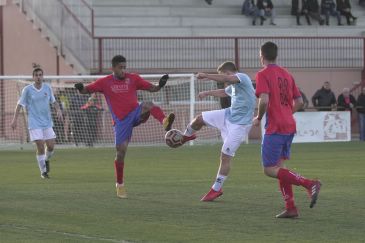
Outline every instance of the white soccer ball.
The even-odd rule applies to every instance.
[[[182,145],[183,145],[183,133],[180,131],[176,129],[173,129],[169,131],[165,134],[165,141],[168,146],[172,148],[176,148]]]

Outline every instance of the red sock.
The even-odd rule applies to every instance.
[[[285,181],[279,180],[278,179],[279,185],[279,187],[283,197],[284,201],[285,201],[285,205],[286,209],[290,209],[295,208],[293,192],[292,187],[292,185],[284,182]]]
[[[162,124],[164,117],[165,119],[165,114],[163,112],[160,107],[156,106],[153,106],[150,110],[150,114]]]
[[[116,180],[118,184],[123,184],[123,180],[124,166],[124,161],[118,161],[116,159],[114,163],[115,167],[115,174]]]
[[[294,172],[291,171],[284,168],[280,168],[277,175],[277,178],[285,183],[291,184],[299,186],[302,186],[308,189],[312,186],[313,183],[312,180],[307,179]]]

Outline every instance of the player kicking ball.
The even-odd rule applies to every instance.
[[[201,198],[201,201],[212,201],[219,197],[223,194],[222,186],[228,175],[231,167],[231,161],[240,145],[246,139],[251,128],[256,102],[255,93],[251,79],[245,73],[239,73],[234,63],[229,61],[221,64],[217,69],[218,74],[214,74],[198,73],[196,77],[200,80],[213,80],[217,82],[230,84],[224,89],[220,89],[201,92],[197,95],[201,99],[207,96],[224,97],[231,96],[231,105],[229,108],[204,112],[193,119],[184,132],[183,143],[196,138],[195,133],[204,126],[214,127],[220,130],[223,143],[220,158],[220,164],[215,181],[208,193]]]
[[[126,58],[120,55],[112,57],[112,68],[113,74],[107,76],[99,79],[92,83],[85,86],[81,83],[75,84],[75,88],[82,94],[88,94],[98,92],[103,93],[112,115],[115,139],[116,155],[114,163],[115,167],[117,197],[122,198],[127,198],[127,194],[125,189],[123,177],[124,175],[124,161],[128,145],[132,135],[133,127],[137,126],[147,121],[150,115],[151,115],[160,122],[166,131],[170,130],[176,116],[171,112],[167,117],[159,107],[150,102],[146,102],[138,103],[137,96],[137,90],[145,90],[151,92],[156,92],[164,87],[169,77],[167,74],[162,76],[157,86],[145,80],[137,74],[126,72]]]

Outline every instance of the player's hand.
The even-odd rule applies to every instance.
[[[169,76],[170,75],[166,74],[164,75],[160,78],[158,86],[161,88],[165,86],[167,82],[168,78],[169,80]]]
[[[208,96],[207,92],[203,92],[205,91],[198,93],[198,97],[199,99],[203,99],[204,97]]]
[[[196,76],[197,79],[207,79],[208,78],[208,74],[204,73],[198,73]]]
[[[84,87],[83,83],[77,83],[73,86],[80,92],[84,89]]]
[[[253,126],[259,126],[261,122],[258,118],[257,115],[255,118],[254,116],[253,122]]]
[[[13,120],[10,125],[13,130],[15,130],[17,126],[17,122],[14,120]]]

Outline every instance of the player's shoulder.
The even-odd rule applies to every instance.
[[[101,82],[111,80],[113,80],[113,74],[112,74],[105,76],[97,79],[96,81]]]

